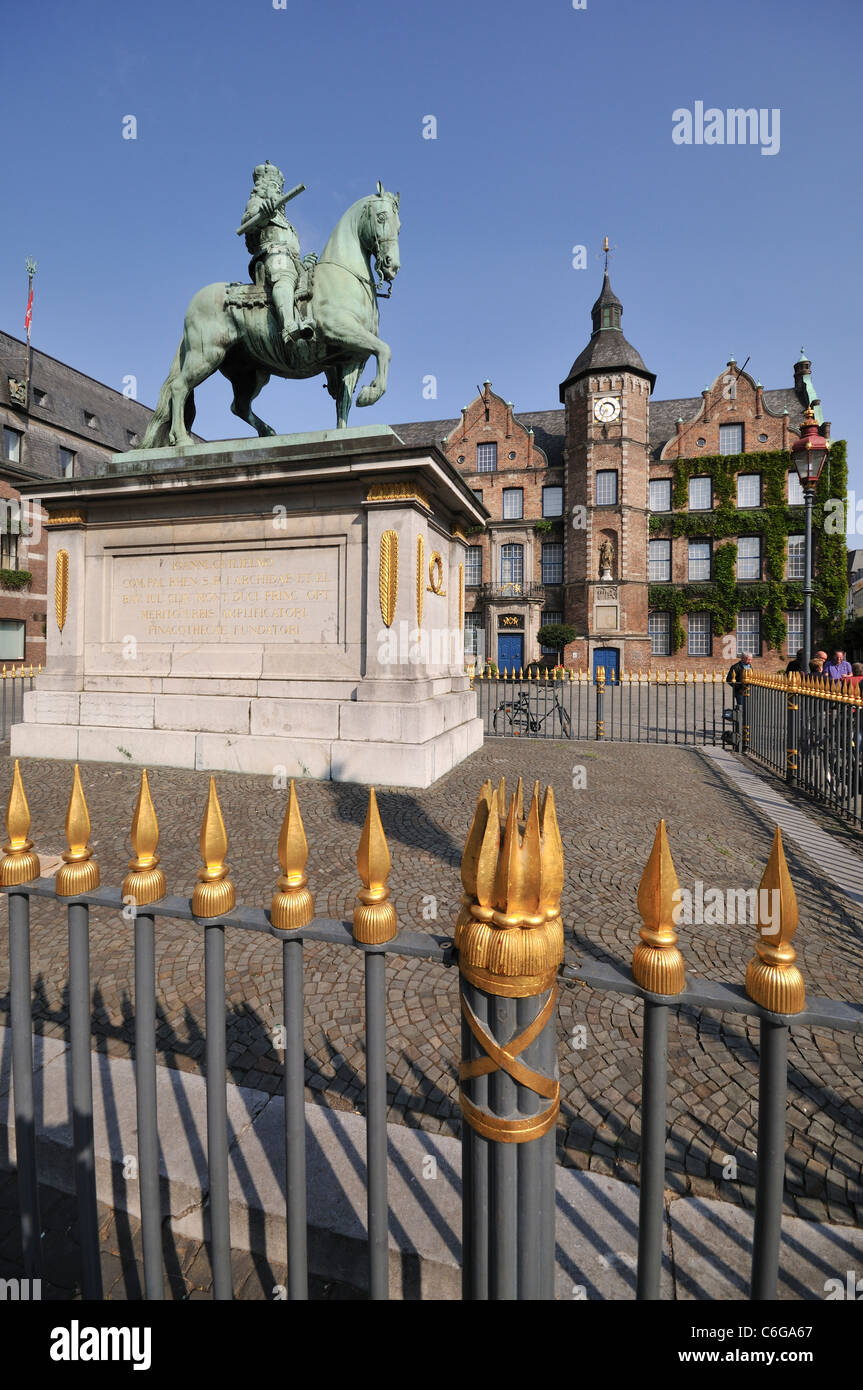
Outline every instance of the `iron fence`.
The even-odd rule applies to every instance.
[[[36,669],[31,662],[29,672],[23,663],[16,669],[14,665],[7,669],[5,663],[0,670],[0,742],[8,739],[11,726],[23,718],[23,701],[24,691],[33,689],[33,681],[42,670],[41,662]]]
[[[559,906],[564,877],[563,850],[551,787],[540,800],[538,784],[526,808],[521,779],[507,803],[505,783],[481,788],[462,859],[463,897],[453,939],[399,929],[387,886],[391,860],[373,788],[356,858],[361,885],[352,922],[317,917],[305,869],[309,850],[292,782],[278,844],[280,871],[269,910],[238,906],[225,859],[228,841],[212,777],[199,840],[203,862],[192,899],[169,895],[156,851],[160,834],[145,770],[132,821],[130,871],[120,888],[103,888],[89,842],[90,821],[76,764],[66,823],[68,846],[55,880],[41,878],[17,761],[7,808],[0,886],[8,897],[14,1110],[24,1275],[42,1278],[31,1002],[30,899],[37,895],[66,905],[69,946],[69,1018],[73,1135],[84,1298],[102,1298],[96,1195],[91,1056],[90,907],[134,908],[133,938],[138,1167],[146,1298],[163,1298],[156,1072],[155,917],[186,920],[203,931],[205,958],[207,1157],[214,1298],[232,1298],[227,1107],[225,932],[265,932],[282,942],[285,1033],[284,1065],[288,1297],[308,1298],[306,1147],[304,1104],[303,945],[312,940],[364,953],[365,977],[368,1285],[371,1298],[387,1299],[389,1288],[386,1128],[386,967],[389,954],[415,956],[459,967],[463,1054],[458,1070],[463,1156],[463,1296],[467,1299],[540,1299],[554,1296],[555,1131],[561,1102],[556,1060],[556,1003],[559,990],[573,984],[640,997],[644,1010],[637,1298],[659,1298],[664,1208],[669,1009],[683,1005],[758,1017],[760,1025],[757,1172],[750,1297],[776,1297],[784,1171],[788,1033],[791,1027],[814,1026],[863,1032],[863,1006],[806,997],[791,941],[798,911],[778,829],[757,897],[759,909],[778,891],[781,911],[760,919],[744,986],[687,979],[674,925],[677,880],[663,821],[637,891],[642,924],[630,969],[615,963],[563,964],[565,934]]]
[[[555,676],[535,678],[532,673],[513,672],[493,677],[480,671],[473,680],[486,737],[509,736],[579,740],[604,739],[615,741],[710,745],[733,742],[732,693],[721,672],[654,671],[606,677],[605,669],[599,666],[594,682],[586,671],[571,670]]]
[[[742,750],[812,797],[858,826],[863,825],[863,696],[854,685],[794,674],[769,675],[752,673],[744,685]]]

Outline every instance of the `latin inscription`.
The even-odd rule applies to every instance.
[[[188,641],[195,642],[261,642],[318,643],[338,640],[338,550],[332,547],[115,557],[113,572],[113,640],[133,636],[142,642]]]

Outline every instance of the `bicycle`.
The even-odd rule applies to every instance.
[[[494,732],[508,732],[515,736],[534,733],[541,733],[547,720],[557,716],[564,737],[572,738],[571,717],[560,698],[559,694],[555,692],[552,706],[541,714],[531,710],[530,692],[523,691],[513,700],[504,700],[497,705],[493,713],[492,723]]]

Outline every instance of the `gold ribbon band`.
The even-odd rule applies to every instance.
[[[462,993],[461,998],[462,1013],[473,1035],[486,1055],[471,1061],[460,1061],[458,1076],[460,1081],[470,1080],[502,1069],[521,1085],[548,1099],[553,1099],[559,1094],[559,1085],[557,1081],[533,1070],[518,1060],[518,1055],[527,1049],[543,1030],[554,1010],[557,993],[556,987],[531,1024],[518,1036],[505,1045],[498,1044],[482,1027]]]
[[[558,966],[554,965],[537,975],[504,977],[494,974],[483,968],[467,964],[459,961],[460,974],[470,983],[488,993],[505,997],[531,997],[542,993],[554,985],[557,978]]]
[[[479,1109],[460,1091],[459,1099],[462,1115],[474,1131],[486,1138],[499,1142],[520,1143],[543,1137],[555,1123],[560,1109],[559,1087],[556,1082],[557,1093],[550,1107],[536,1115],[513,1120],[495,1116]]]

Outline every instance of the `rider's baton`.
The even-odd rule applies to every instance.
[[[282,208],[291,200],[303,191],[305,191],[305,185],[301,183],[293,188],[276,202],[274,212],[278,211]],[[258,225],[259,219],[259,214],[256,215],[244,221],[236,231],[236,235],[243,235]]]

